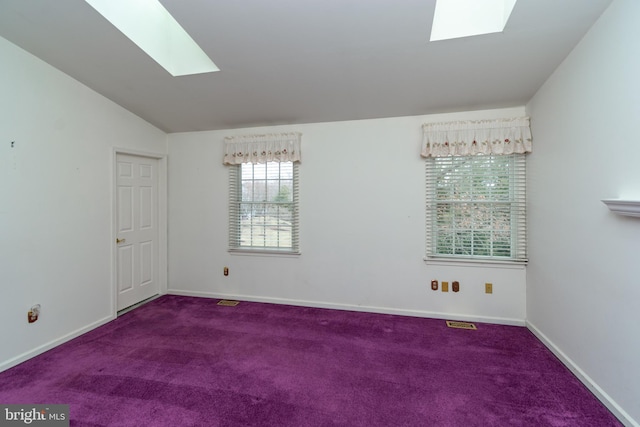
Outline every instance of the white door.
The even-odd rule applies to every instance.
[[[116,154],[116,238],[117,310],[121,310],[159,293],[158,273],[159,269],[158,228],[158,159],[122,154]]]

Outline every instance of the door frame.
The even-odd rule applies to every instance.
[[[111,194],[112,219],[111,240],[111,270],[112,274],[111,281],[112,286],[111,293],[111,311],[114,319],[117,317],[117,249],[116,241],[117,223],[117,156],[120,154],[156,159],[158,164],[158,199],[158,277],[159,295],[167,294],[168,285],[168,226],[167,215],[168,209],[167,196],[168,192],[167,173],[167,154],[133,150],[124,148],[114,147],[112,154],[112,164],[111,171],[112,175]]]

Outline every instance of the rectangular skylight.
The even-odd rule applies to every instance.
[[[499,32],[503,31],[517,0],[436,0],[436,5],[430,41],[444,40]]]
[[[173,76],[179,76],[219,71],[220,70],[162,5],[158,0],[84,0],[90,5]]]

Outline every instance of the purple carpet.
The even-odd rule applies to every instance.
[[[0,374],[0,404],[70,404],[71,426],[498,426],[620,426],[618,421],[526,328],[480,324],[477,331],[450,329],[442,320],[242,302],[237,307],[217,306],[217,300],[165,295],[97,329]]]

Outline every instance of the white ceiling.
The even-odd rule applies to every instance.
[[[218,73],[173,77],[102,18],[84,0],[0,0],[0,35],[167,132],[175,132],[389,117],[525,105],[612,0],[519,0],[503,33],[428,43],[436,0],[161,0],[167,9],[221,69]]]

